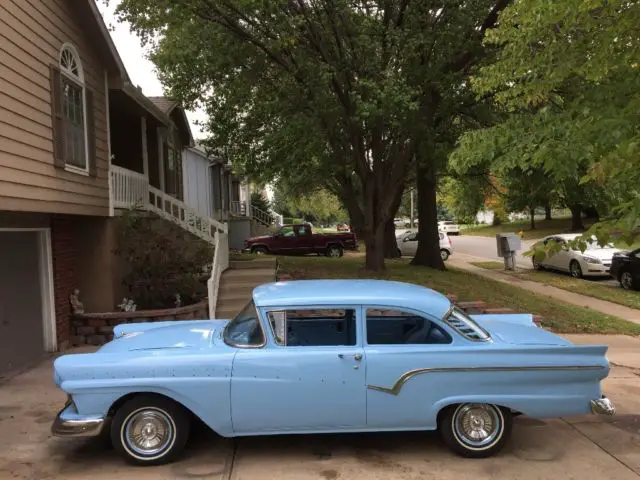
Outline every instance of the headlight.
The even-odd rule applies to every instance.
[[[600,259],[592,257],[587,256],[583,256],[584,260],[588,263],[595,264],[599,264],[601,263]]]

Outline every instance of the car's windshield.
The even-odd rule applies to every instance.
[[[453,307],[447,314],[444,319],[445,322],[455,330],[469,340],[478,341],[488,341],[490,337],[489,333],[481,327],[465,313],[457,307]]]
[[[223,338],[226,344],[236,347],[256,347],[264,345],[265,341],[264,333],[262,329],[254,302],[250,301],[243,309],[226,327],[224,331]]]

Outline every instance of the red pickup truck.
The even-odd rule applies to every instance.
[[[339,257],[343,255],[344,250],[357,250],[356,234],[351,232],[343,233],[313,234],[311,225],[305,224],[282,226],[274,235],[254,237],[245,240],[244,252],[283,254],[291,255],[322,254],[333,257]]]

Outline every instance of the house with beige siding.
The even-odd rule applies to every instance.
[[[179,104],[163,97],[146,98],[130,79],[93,0],[3,0],[0,4],[0,376],[38,361],[45,354],[70,347],[70,296],[77,288],[86,311],[111,311],[121,298],[121,276],[113,252],[116,246],[115,218],[126,210],[137,209],[162,217],[212,244],[226,237],[228,218],[250,216],[249,208],[231,210],[238,183],[226,162],[211,162],[211,180],[201,184],[185,178],[185,168],[192,170],[186,159],[195,146],[185,113]],[[203,196],[191,189],[203,189],[222,208],[204,212],[192,200]]]

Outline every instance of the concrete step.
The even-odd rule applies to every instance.
[[[275,282],[275,277],[271,275],[266,275],[262,274],[260,275],[256,275],[237,277],[222,277],[220,285],[231,284],[246,284],[250,283],[256,285],[268,283]]]
[[[275,269],[276,267],[276,259],[271,257],[265,257],[263,258],[258,258],[251,260],[234,260],[230,261],[230,268],[239,270],[242,269],[270,268]]]
[[[259,285],[259,283],[251,282],[224,282],[219,285],[218,296],[220,297],[223,295],[230,293],[244,293],[251,294],[254,288]]]
[[[243,278],[257,276],[271,277],[275,278],[275,270],[271,268],[257,268],[253,269],[229,269],[223,272],[222,278]]]
[[[225,302],[236,301],[248,301],[251,299],[254,286],[253,288],[231,289],[223,292],[219,292],[218,298],[218,302],[225,301]]]
[[[246,302],[228,303],[221,303],[216,306],[216,318],[233,318],[248,304],[248,298]]]

